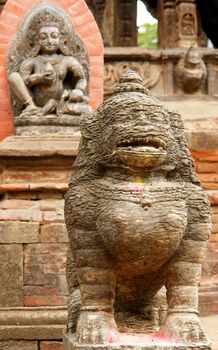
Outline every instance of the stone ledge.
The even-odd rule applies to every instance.
[[[26,308],[20,307],[18,308],[0,308],[0,340],[42,340],[40,339],[49,340],[58,340],[62,339],[63,335],[63,330],[67,323],[67,309],[64,307],[32,307]]]
[[[64,349],[67,350],[211,350],[211,343],[204,344],[202,343],[198,343],[190,345],[170,342],[170,341],[156,335],[140,334],[136,334],[132,335],[124,333],[120,333],[120,342],[115,343],[92,345],[94,344],[79,344],[75,342],[75,334],[68,334],[64,332],[64,338],[63,336],[64,344]]]
[[[60,156],[75,156],[77,153],[80,138],[80,134],[77,136],[47,136],[49,135],[41,136],[12,136],[8,137],[1,142],[0,143],[0,157],[37,157]]]
[[[22,341],[0,341],[0,349],[3,350],[38,350],[38,342],[36,341],[24,341],[20,340]]]
[[[75,136],[11,136],[0,142],[0,158],[13,157],[25,157],[23,158],[32,157],[54,157],[58,156],[67,157],[74,157],[77,155],[80,138],[79,134]],[[218,154],[218,117],[217,120],[217,128],[213,127],[207,129],[207,124],[204,119],[205,128],[199,129],[195,124],[199,122],[193,120],[193,126],[186,128],[185,134],[188,141],[189,147],[191,150],[196,151],[214,152]],[[217,113],[217,104],[216,107],[214,113]],[[174,101],[172,105],[176,105]],[[186,127],[186,120],[185,125]]]
[[[66,192],[68,189],[68,184],[66,183],[20,183],[13,183],[9,184],[4,184],[0,185],[0,192],[12,192],[33,191],[55,191]]]

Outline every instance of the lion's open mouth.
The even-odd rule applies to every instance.
[[[117,141],[117,146],[122,148],[126,148],[133,149],[140,151],[140,149],[143,153],[143,149],[145,152],[145,149],[151,150],[152,148],[156,150],[165,150],[167,145],[163,138],[161,138],[157,136],[148,136],[146,137],[131,137],[127,139],[121,139]]]
[[[126,164],[132,167],[140,168],[143,167],[150,167],[156,165],[160,163],[164,160],[166,156],[166,152],[167,144],[163,137],[151,135],[143,136],[125,138],[120,138],[117,142],[117,153],[120,159]]]

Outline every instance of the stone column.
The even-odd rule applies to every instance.
[[[136,0],[105,0],[105,2],[99,0],[99,4],[96,3],[95,8],[95,16],[99,26],[101,33],[103,36],[105,46],[113,46],[124,47],[137,46],[137,38],[136,15]]]
[[[159,13],[158,20],[159,18],[158,33],[158,46],[161,48],[166,48],[175,47],[175,37],[174,33],[175,29],[175,8],[174,1],[172,0],[163,0],[159,1]]]

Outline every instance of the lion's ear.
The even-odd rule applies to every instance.
[[[173,131],[174,137],[177,143],[179,152],[177,161],[176,170],[181,178],[185,181],[194,183],[199,185],[200,183],[198,178],[197,178],[192,157],[188,147],[188,143],[185,137],[183,121],[182,120],[180,113],[176,111],[173,111],[169,113],[170,115],[171,127]]]

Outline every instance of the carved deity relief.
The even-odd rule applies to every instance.
[[[82,113],[89,110],[87,93],[89,75],[88,70],[88,61],[86,51],[81,41],[73,29],[72,24],[66,13],[61,9],[50,3],[45,1],[32,9],[27,15],[21,25],[19,31],[12,41],[9,51],[7,63],[8,81],[10,86],[12,107],[15,121],[15,125],[27,125],[56,123],[55,125],[73,124]]]
[[[195,28],[194,30],[195,24],[195,19],[192,13],[187,13],[183,15],[182,20],[181,27],[182,25],[182,35],[189,36],[195,35]]]
[[[209,345],[198,316],[198,288],[201,272],[201,266],[206,253],[211,226],[210,209],[208,200],[200,185],[195,173],[194,167],[184,134],[184,128],[179,113],[169,111],[158,101],[150,96],[140,76],[135,71],[128,71],[122,77],[112,96],[105,100],[94,113],[88,113],[83,119],[81,125],[82,137],[73,173],[65,199],[65,218],[70,240],[67,268],[67,276],[70,294],[68,330],[64,337],[65,350],[92,349],[169,349],[208,349]],[[142,338],[138,348],[134,334],[140,332],[149,336]],[[164,342],[157,343],[159,338]]]
[[[175,76],[179,86],[184,92],[189,94],[194,93],[201,90],[205,82],[207,75],[207,69],[205,64],[196,48],[190,47],[184,57],[180,59],[175,69]]]
[[[197,16],[196,4],[192,1],[194,0],[190,0],[188,1],[179,3],[176,7],[176,20],[177,24],[176,29],[176,46],[180,47],[184,47],[197,46],[198,35],[197,30],[198,29]]]
[[[150,89],[157,85],[158,82],[162,73],[162,66],[155,64],[151,64],[148,62],[128,62],[123,61],[111,64],[106,62],[105,65],[105,70],[104,74],[105,78],[104,83],[104,87],[105,95],[111,95],[118,82],[120,78],[125,72],[129,70],[133,70],[137,72],[142,77],[144,86]]]

